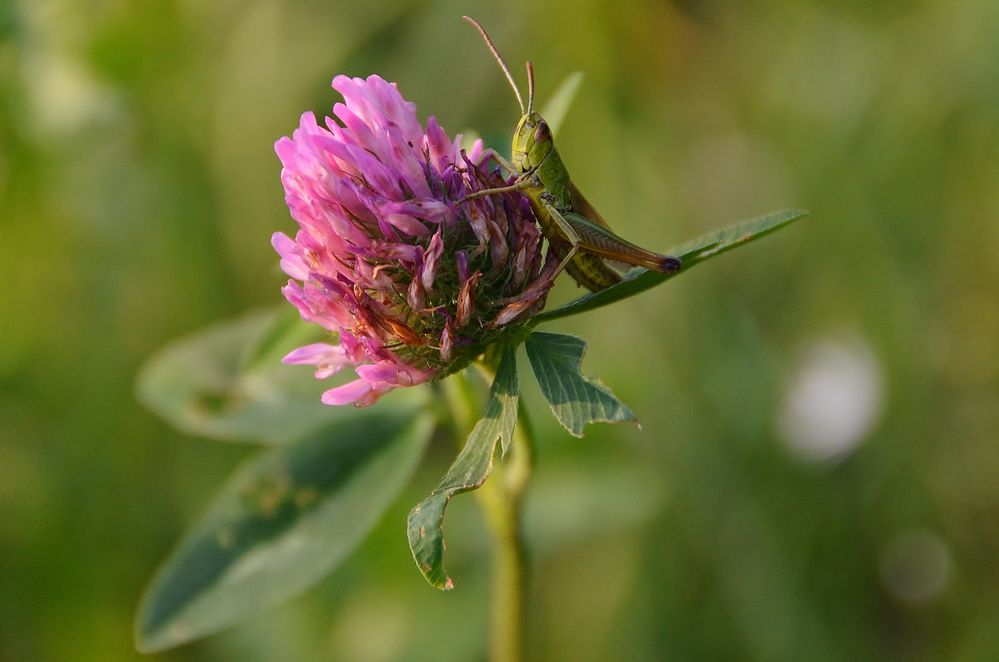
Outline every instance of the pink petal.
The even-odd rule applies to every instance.
[[[372,383],[381,383],[397,385],[400,384],[400,368],[397,364],[387,361],[382,361],[378,363],[359,366],[356,369],[358,376]]]
[[[346,365],[352,362],[345,357],[345,349],[341,346],[336,346],[323,343],[314,343],[294,350],[283,358],[282,362],[286,364],[302,364],[317,365],[315,375],[316,379],[324,379],[337,373]]]
[[[476,139],[467,153],[467,154],[470,161],[477,165],[481,164],[483,156],[485,152],[484,147],[484,142],[480,139]]]
[[[444,362],[450,361],[453,356],[454,343],[453,342],[453,331],[452,333],[450,322],[446,322],[441,334],[441,347],[440,352],[441,358]]]
[[[431,240],[424,254],[424,263],[421,275],[421,279],[424,289],[431,290],[435,281],[438,264],[444,248],[441,229],[438,229]]]
[[[338,405],[351,404],[365,396],[372,391],[372,387],[371,383],[363,379],[359,379],[326,391],[322,395],[321,400],[324,404],[331,405]]]
[[[430,155],[431,163],[439,172],[443,172],[447,167],[454,164],[456,160],[456,152],[446,133],[437,122],[434,116],[430,116],[427,122],[426,134],[423,140],[423,145]]]
[[[393,227],[411,236],[423,236],[428,234],[428,229],[423,223],[409,215],[393,213],[388,213],[383,216]]]
[[[272,246],[281,258],[281,268],[287,275],[300,280],[307,280],[309,276],[309,269],[302,256],[301,248],[291,239],[279,231],[272,235]]]
[[[331,345],[326,343],[315,343],[294,349],[281,359],[284,364],[308,364],[315,365],[323,362],[330,357],[336,357],[338,358],[343,356],[343,349],[338,346]]]
[[[410,283],[407,289],[407,303],[413,310],[418,311],[422,310],[425,305],[425,292],[419,279],[414,278]]]

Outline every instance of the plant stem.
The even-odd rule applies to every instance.
[[[490,620],[490,662],[520,662],[523,656],[527,580],[526,555],[522,529],[522,499],[528,485],[532,469],[534,448],[532,431],[525,409],[521,405],[509,453],[506,458],[494,462],[491,476],[475,493],[486,519],[493,541],[493,569]],[[478,418],[479,403],[466,373],[458,373],[444,383],[444,392],[456,438],[465,439]],[[475,363],[488,384],[495,379],[496,364],[488,360]]]
[[[533,447],[530,428],[522,407],[508,458],[494,468],[493,476],[478,490],[477,495],[493,537],[493,557],[492,599],[490,621],[490,658],[492,662],[520,662],[523,653],[527,579],[526,554],[522,529],[522,499],[528,484],[533,464]]]

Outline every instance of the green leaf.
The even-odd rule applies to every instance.
[[[589,311],[635,295],[656,286],[710,258],[771,233],[807,215],[807,210],[784,210],[739,223],[719,231],[701,237],[669,250],[667,254],[681,257],[683,264],[680,270],[672,274],[664,274],[639,268],[630,270],[621,282],[607,289],[585,295],[558,308],[541,313],[531,321],[535,324]]]
[[[609,422],[636,421],[634,414],[614,396],[612,392],[597,379],[583,376],[579,368],[586,349],[586,342],[576,336],[535,332],[527,337],[526,346],[528,356],[542,392],[549,403],[556,417],[569,433],[577,437],[582,437],[585,425],[594,422]]]
[[[162,567],[142,599],[136,625],[136,643],[143,653],[167,649],[228,626],[253,611],[292,596],[310,586],[343,560],[363,539],[410,478],[433,431],[434,416],[411,409],[367,412],[346,421],[334,421],[290,444],[266,451],[242,466],[222,490],[201,523],[190,532]]]
[[[491,387],[489,400],[484,417],[478,421],[461,451],[438,486],[425,500],[412,509],[408,518],[408,537],[410,547],[417,565],[429,583],[442,590],[450,590],[454,586],[444,567],[443,517],[448,501],[457,494],[476,489],[484,483],[491,471],[496,444],[499,439],[505,452],[511,442],[518,415],[518,385],[516,368],[515,347],[506,346],[495,379]]]
[[[302,321],[295,311],[284,305],[280,310],[256,311],[214,326],[173,342],[152,357],[140,372],[137,387],[138,398],[154,412],[179,429],[187,433],[228,441],[258,441],[280,443],[296,438],[323,422],[353,416],[353,408],[330,407],[320,403],[320,395],[332,384],[315,379],[309,366],[281,364],[280,359],[294,348],[329,338],[319,326]],[[401,389],[409,393],[389,396],[395,399],[426,398],[425,390]]]
[[[248,341],[240,357],[240,368],[244,373],[248,372],[273,369],[289,351],[298,347],[318,341],[330,340],[330,333],[315,324],[304,321],[296,310],[288,306],[282,305],[278,309],[267,311],[260,311],[260,315],[266,318],[269,311],[270,316],[262,326]],[[248,313],[252,316],[258,313]]]
[[[578,71],[570,74],[563,80],[542,109],[541,114],[549,126],[553,135],[557,134],[558,130],[563,122],[583,80],[583,73]]]

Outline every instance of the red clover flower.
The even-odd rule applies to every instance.
[[[285,273],[291,277],[283,292],[304,318],[337,335],[339,344],[318,343],[299,348],[284,357],[284,363],[316,365],[316,378],[326,378],[353,364],[358,379],[323,393],[323,403],[369,405],[391,389],[441,378],[461,368],[498,338],[521,325],[544,305],[554,277],[555,260],[544,257],[542,236],[525,197],[515,192],[466,199],[471,192],[506,185],[497,169],[488,169],[489,155],[478,140],[467,153],[430,116],[424,131],[416,117],[415,104],[405,101],[394,85],[373,74],[366,79],[337,76],[331,84],[345,99],[332,107],[334,116],[320,126],[311,112],[305,113],[292,137],[282,137],[274,146],[283,166],[281,177],[291,215],[300,227],[293,239],[278,231],[271,239]]]

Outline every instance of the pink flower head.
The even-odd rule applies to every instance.
[[[292,137],[282,137],[274,146],[283,166],[281,175],[287,205],[299,228],[294,238],[275,232],[272,243],[290,280],[282,292],[304,318],[336,334],[339,344],[314,344],[292,351],[283,361],[316,366],[316,377],[325,379],[347,365],[355,366],[356,380],[324,392],[323,403],[368,405],[393,388],[422,383],[454,372],[483,351],[487,345],[543,307],[553,279],[554,260],[543,259],[543,241],[526,198],[515,192],[465,199],[470,193],[507,184],[496,170],[487,170],[481,140],[467,153],[430,117],[425,130],[416,118],[415,105],[404,100],[394,85],[373,74],[366,79],[337,76],[331,84],[345,99],[333,107],[333,115],[321,127],[312,113],[305,113]]]

